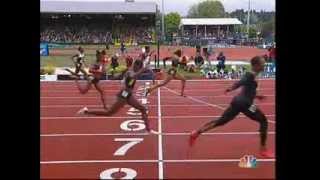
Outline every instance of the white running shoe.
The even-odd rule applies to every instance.
[[[81,109],[77,112],[77,114],[82,115],[84,115],[88,112],[88,108],[86,107],[85,107]]]
[[[159,135],[162,134],[157,131],[155,131],[151,129],[149,133],[152,134]]]

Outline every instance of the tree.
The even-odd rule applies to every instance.
[[[245,11],[242,9],[238,9],[230,13],[230,16],[233,18],[238,18],[241,22],[245,22],[246,21],[245,17],[246,17]]]
[[[191,18],[191,17],[195,18],[199,16],[198,6],[199,5],[195,4],[191,6],[188,11],[188,15],[187,16]]]
[[[220,18],[225,17],[225,10],[223,5],[220,1],[214,0],[208,0],[192,5],[189,10],[188,13],[188,17],[193,18]]]
[[[166,15],[165,16],[165,24],[166,34],[170,36],[173,34],[171,33],[177,32],[179,28],[181,17],[178,12],[173,12],[171,13],[170,13]]]
[[[261,24],[261,37],[266,38],[274,35],[275,31],[275,23],[274,16],[272,19],[268,21]]]
[[[249,38],[253,38],[257,37],[257,31],[255,27],[250,27],[249,30]]]

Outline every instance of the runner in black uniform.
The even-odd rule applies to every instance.
[[[69,72],[73,75],[75,76],[79,76],[79,72],[82,72],[83,73],[85,78],[88,79],[88,73],[85,71],[83,66],[87,64],[85,64],[84,56],[85,58],[84,49],[81,47],[79,47],[78,50],[79,51],[76,55],[72,56],[72,59],[75,65],[75,72],[74,72],[67,68],[65,70]]]
[[[174,56],[170,59],[172,59],[172,67],[167,71],[167,75],[165,80],[161,83],[153,86],[148,89],[147,90],[147,94],[149,94],[154,90],[162,86],[164,86],[168,83],[173,79],[177,80],[181,80],[182,84],[181,92],[181,96],[185,96],[184,93],[184,91],[186,80],[184,77],[184,76],[177,72],[177,68],[179,63],[180,57],[181,59],[182,53],[180,49],[174,52]]]
[[[88,75],[88,79],[86,80],[86,84],[85,86],[81,86],[78,80],[80,79],[78,78],[76,78],[76,84],[81,94],[85,94],[91,89],[92,85],[93,85],[100,94],[101,100],[105,109],[107,108],[106,106],[105,95],[103,90],[99,83],[99,82],[101,78],[105,73],[104,68],[104,64],[101,60],[102,52],[101,52],[97,50],[96,53],[96,63],[91,66],[89,70],[90,73],[92,73],[92,75]],[[76,73],[72,74],[75,75],[75,74]]]
[[[241,80],[233,84],[233,86],[227,89],[226,92],[232,91],[240,87],[244,87],[243,88],[240,94],[234,97],[230,105],[224,112],[220,118],[207,123],[198,130],[192,131],[189,141],[192,146],[199,135],[216,127],[224,125],[232,120],[241,112],[247,116],[254,121],[259,122],[260,126],[260,154],[265,157],[274,157],[273,153],[267,150],[266,145],[268,125],[267,119],[263,112],[257,107],[253,104],[254,98],[261,100],[266,97],[261,95],[256,95],[257,82],[255,81],[255,77],[262,71],[264,70],[264,65],[265,61],[263,57],[257,56],[251,59],[252,72],[248,72],[243,76]]]
[[[117,95],[117,99],[115,103],[109,108],[103,111],[95,110],[89,110],[86,106],[77,113],[82,114],[86,114],[100,116],[110,116],[117,112],[122,107],[127,104],[132,106],[140,111],[142,115],[142,119],[144,120],[146,127],[146,131],[150,132],[149,124],[147,114],[147,110],[144,106],[140,104],[136,98],[132,95],[135,83],[138,76],[146,70],[145,68],[142,68],[142,61],[137,59],[134,63],[133,70],[131,69],[125,71],[122,75],[124,78],[124,85],[123,87]]]

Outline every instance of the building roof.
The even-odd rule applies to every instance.
[[[103,14],[121,13],[136,14],[152,14],[156,13],[157,5],[155,2],[124,2],[96,1],[89,1],[91,0],[83,1],[60,1],[40,0],[40,12],[43,13],[93,13],[98,14],[96,13]]]
[[[181,25],[238,25],[243,23],[236,18],[182,18],[181,21]]]

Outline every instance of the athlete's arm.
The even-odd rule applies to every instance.
[[[102,73],[102,71],[99,67],[99,69],[96,69],[90,68],[89,72],[92,73]]]
[[[244,85],[249,81],[253,80],[254,76],[252,74],[248,73],[246,73],[241,79],[241,80],[236,82],[230,87],[226,89],[225,93],[231,92],[231,91],[235,90]]]

